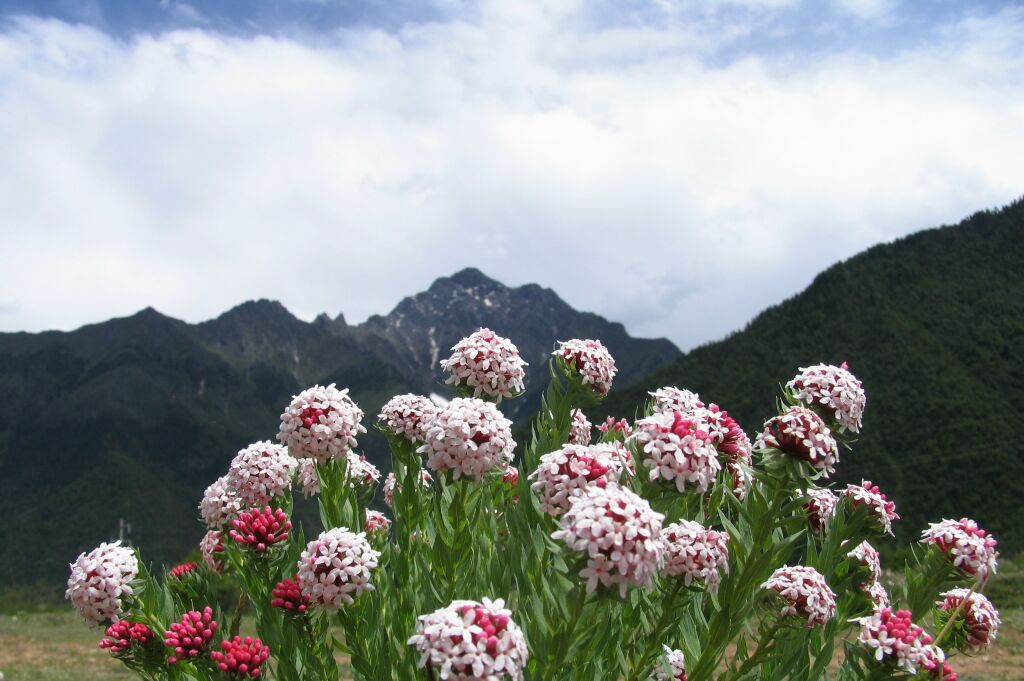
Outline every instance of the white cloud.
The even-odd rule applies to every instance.
[[[802,289],[819,270],[872,244],[1006,202],[1024,191],[1024,55],[1014,38],[1024,25],[1021,13],[974,20],[925,46],[883,60],[853,53],[811,57],[792,53],[711,65],[707,56],[747,30],[705,26],[584,28],[573,3],[543,12],[518,4],[489,6],[478,19],[409,26],[396,35],[366,29],[338,33],[335,40],[240,39],[202,31],[176,32],[122,43],[94,30],[54,22],[24,21],[0,36],[0,245],[5,256],[0,278],[0,311],[0,329],[66,328],[151,306],[191,321],[208,318],[247,298],[272,297],[307,319],[324,310],[358,321],[462,266],[474,265],[511,285],[534,281],[558,290],[571,304],[624,322],[633,333],[669,336],[685,347],[724,335],[764,308]]]

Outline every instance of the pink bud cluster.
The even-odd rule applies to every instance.
[[[213,619],[213,610],[209,607],[205,607],[203,611],[189,611],[184,614],[179,622],[170,624],[164,638],[164,644],[173,649],[173,655],[167,659],[169,663],[173,664],[183,659],[194,659],[206,652],[219,624]]]
[[[332,384],[326,387],[314,386],[296,395],[282,414],[278,440],[287,447],[290,454],[296,458],[313,458],[320,462],[345,456],[357,446],[356,436],[367,431],[361,424],[364,414],[348,395],[348,390],[339,390]]]
[[[272,598],[271,605],[275,607],[299,614],[304,614],[308,608],[311,600],[303,594],[297,578],[291,577],[278,582],[272,591]]]
[[[948,556],[954,566],[962,572],[975,578],[979,585],[984,585],[992,574],[997,571],[999,553],[996,549],[997,541],[989,535],[972,520],[964,517],[959,520],[946,520],[932,524],[923,533],[921,542],[933,545]]]
[[[512,423],[504,417],[494,404],[475,398],[455,398],[438,413],[427,428],[423,444],[417,451],[426,454],[426,465],[438,472],[451,472],[456,480],[462,477],[469,477],[479,482],[485,474],[494,469],[501,470],[513,460],[515,443],[512,437]]]
[[[135,644],[144,645],[154,640],[156,636],[149,627],[142,623],[125,620],[119,620],[106,629],[106,638],[98,643],[100,649],[108,649],[112,655],[118,655],[128,650]]]
[[[188,575],[196,573],[198,566],[196,562],[186,562],[172,567],[169,572],[170,577],[177,579],[182,579],[187,577]]]
[[[287,539],[292,525],[284,511],[267,506],[262,509],[255,509],[242,513],[240,517],[232,522],[233,529],[229,531],[229,536],[237,543],[243,546],[247,546],[258,552],[265,552],[275,544]]]
[[[835,465],[839,460],[839,447],[829,428],[818,414],[810,409],[800,406],[792,406],[784,413],[765,422],[763,431],[758,437],[754,447],[759,449],[772,448],[804,461],[823,474],[826,478],[835,471]]]
[[[673,650],[667,646],[663,646],[664,652],[655,667],[648,681],[687,681],[687,676],[685,672],[685,658],[683,652],[677,649]]]
[[[343,527],[325,531],[307,545],[298,562],[297,577],[303,593],[311,603],[334,612],[343,605],[352,603],[355,597],[374,588],[370,581],[371,571],[377,567],[380,553],[369,544],[364,533],[354,533]]]
[[[828,522],[836,513],[839,499],[831,490],[822,488],[813,488],[799,492],[801,495],[810,497],[808,501],[804,504],[804,508],[808,515],[809,523],[814,530],[819,532],[824,530]]]
[[[431,400],[426,397],[412,394],[402,394],[394,397],[383,406],[378,418],[385,429],[411,442],[419,442],[423,440],[424,427],[435,414],[437,409]]]
[[[216,573],[222,572],[223,568],[223,564],[217,559],[216,554],[221,553],[224,549],[222,533],[216,530],[210,530],[204,536],[199,545],[204,564],[212,571]]]
[[[781,614],[785,616],[796,616],[806,620],[806,627],[823,626],[835,617],[836,609],[835,595],[826,582],[822,574],[813,568],[804,566],[785,566],[776,570],[768,580],[762,584],[761,588],[774,591],[782,598],[784,604]]]
[[[261,676],[263,666],[269,658],[270,652],[268,647],[259,639],[254,639],[248,636],[243,639],[236,635],[230,640],[221,641],[221,651],[211,652],[210,656],[222,673],[233,679],[257,678]]]
[[[502,678],[521,679],[529,656],[524,634],[511,618],[511,612],[504,607],[504,600],[483,598],[482,602],[457,600],[445,607],[418,618],[415,635],[408,640],[408,644],[415,647],[420,655],[418,666],[422,668],[428,665],[438,672],[440,679],[476,679],[496,681]]]
[[[860,485],[849,484],[843,494],[851,500],[854,510],[865,504],[868,508],[868,517],[872,519],[880,531],[892,535],[892,522],[899,519],[899,515],[895,512],[895,503],[888,500],[885,494],[881,492],[879,487],[866,480]]]
[[[728,574],[728,533],[708,529],[696,522],[685,520],[664,527],[661,535],[665,544],[665,563],[662,573],[669,576],[683,577],[685,586],[689,586],[695,580],[705,580],[710,591],[716,593],[721,580],[720,571]]]
[[[559,341],[559,347],[551,354],[561,357],[570,368],[578,373],[582,383],[590,386],[598,394],[603,396],[608,394],[617,371],[614,360],[605,346],[598,340],[587,340],[573,339],[568,341]]]
[[[592,425],[580,409],[574,409],[572,413],[572,418],[568,440],[569,443],[580,445],[590,445],[592,438]]]
[[[633,434],[633,430],[629,423],[626,419],[615,420],[613,416],[607,416],[605,422],[596,426],[599,431],[606,435],[610,432],[621,434],[622,438],[627,438]]]
[[[848,369],[846,362],[839,367],[821,364],[800,368],[800,373],[786,385],[795,398],[821,410],[835,420],[841,433],[848,431],[859,432],[861,425],[866,402],[866,396],[861,383]]]
[[[528,477],[534,481],[530,488],[539,495],[540,509],[551,516],[559,516],[568,509],[573,498],[589,486],[601,487],[618,482],[624,469],[624,461],[621,448],[615,445],[604,445],[584,446],[576,444],[567,444],[558,450],[542,455],[537,469]]]
[[[122,597],[134,595],[131,582],[138,574],[138,562],[133,549],[122,547],[119,541],[112,543],[104,543],[87,554],[83,552],[71,565],[65,598],[69,599],[81,617],[91,624],[101,624],[118,618],[122,611]]]
[[[910,674],[918,674],[920,664],[921,669],[941,674],[940,678],[950,681],[955,681],[956,676],[945,664],[945,657],[943,651],[932,644],[932,638],[919,626],[913,623],[911,612],[907,610],[894,611],[886,607],[874,611],[872,615],[851,620],[860,624],[858,642],[873,652],[874,658],[880,662],[890,662],[900,669]]]
[[[957,588],[941,594],[936,604],[940,612],[950,616],[959,609],[959,616],[966,628],[967,638],[967,648],[972,652],[979,652],[989,647],[997,637],[1001,621],[998,612],[986,596],[963,588]]]
[[[242,507],[249,508],[267,504],[276,497],[284,495],[291,487],[292,478],[298,467],[298,461],[288,454],[285,448],[267,441],[263,441],[253,444],[237,453],[230,465],[226,483],[240,500]]]
[[[664,560],[665,547],[661,535],[664,516],[655,512],[647,501],[626,488],[610,485],[605,487],[589,486],[574,498],[569,508],[559,519],[560,529],[552,533],[552,538],[563,541],[570,549],[582,552],[587,558],[587,565],[580,573],[581,578],[587,579],[587,592],[595,591],[599,584],[607,587],[618,585],[620,597],[624,597],[628,586],[650,587]]]
[[[465,386],[473,389],[473,397],[479,397],[483,394],[500,402],[502,398],[516,397],[524,392],[525,366],[517,348],[512,342],[486,328],[481,328],[451,347],[452,355],[439,363],[450,375],[445,384],[457,386]]]
[[[242,501],[237,492],[236,488],[230,484],[228,474],[219,478],[206,489],[199,505],[200,516],[209,530],[221,530],[239,515],[242,507]]]
[[[632,438],[643,445],[643,452],[647,455],[645,462],[649,467],[649,480],[661,479],[674,483],[679,492],[685,492],[687,485],[693,486],[701,493],[707,492],[721,469],[717,451],[704,422],[686,417],[679,411],[658,413],[636,422],[636,430]]]
[[[389,472],[387,477],[383,486],[384,501],[389,508],[393,507],[394,499],[394,495],[400,491],[401,489],[393,472]],[[425,470],[420,470],[420,481],[422,490],[429,491],[433,479],[429,472]]]

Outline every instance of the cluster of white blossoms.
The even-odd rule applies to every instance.
[[[223,563],[215,556],[224,550],[223,536],[220,530],[209,530],[200,541],[199,546],[204,564],[212,571],[219,574],[223,569]]]
[[[680,412],[685,415],[692,414],[696,409],[705,407],[698,394],[691,391],[670,386],[666,386],[648,393],[652,398],[652,413],[665,413]]]
[[[899,515],[895,512],[895,502],[888,500],[885,494],[881,492],[878,486],[873,484],[866,480],[860,485],[849,484],[843,494],[847,498],[851,500],[854,510],[865,504],[868,508],[868,517],[874,521],[879,531],[892,535],[892,522],[899,519]]]
[[[572,413],[572,418],[568,440],[569,444],[588,445],[592,442],[592,425],[580,409],[574,409]]]
[[[922,670],[942,670],[946,660],[943,651],[932,644],[932,638],[919,626],[913,623],[910,611],[905,610],[893,611],[887,607],[875,610],[871,615],[852,620],[860,625],[858,642],[870,650],[877,661],[891,661],[900,669],[910,674],[917,674],[920,666]],[[939,678],[946,678],[947,674],[943,673]]]
[[[591,386],[595,392],[603,396],[608,394],[617,371],[614,360],[605,346],[598,340],[587,340],[573,339],[568,341],[559,341],[559,347],[551,354],[561,357],[569,367],[578,373],[583,384]]]
[[[444,408],[439,411],[426,430],[423,445],[416,451],[426,454],[426,465],[436,471],[443,472],[451,471],[455,480],[466,476],[479,482],[486,473],[494,469],[501,469],[513,460],[515,443],[512,437],[512,423],[491,403],[475,398],[455,398]]]
[[[800,406],[792,406],[784,413],[765,422],[763,431],[758,437],[755,443],[757,449],[772,448],[804,461],[823,473],[826,478],[835,470],[834,466],[839,460],[839,447],[829,428],[821,417],[813,410]]]
[[[317,385],[303,391],[295,397],[282,414],[278,440],[287,447],[290,454],[296,458],[313,458],[320,462],[345,456],[357,446],[356,436],[367,431],[361,424],[364,414],[348,395],[348,390],[339,390],[332,384],[326,387]]]
[[[98,625],[118,619],[122,611],[122,597],[133,595],[131,581],[138,575],[138,562],[133,550],[122,546],[118,542],[104,543],[87,554],[83,552],[71,566],[65,598],[70,600],[80,616],[89,623]]]
[[[870,581],[876,581],[880,579],[882,574],[881,570],[880,553],[870,543],[864,540],[853,549],[847,553],[847,557],[852,559],[867,569],[870,576]]]
[[[850,372],[845,362],[840,367],[822,364],[801,368],[799,374],[786,384],[795,398],[813,407],[821,409],[831,416],[838,425],[841,433],[848,431],[860,432],[866,401],[866,395],[860,381]]]
[[[696,522],[685,520],[665,526],[661,534],[665,544],[665,563],[662,573],[669,576],[683,577],[685,586],[689,586],[695,580],[705,580],[709,591],[716,593],[721,580],[720,570],[728,575],[728,533],[708,529]]]
[[[663,644],[664,653],[659,659],[648,681],[686,681],[685,662],[684,652],[677,649],[674,650]]]
[[[316,539],[308,543],[297,564],[297,577],[302,593],[311,603],[330,611],[335,611],[343,605],[352,603],[355,597],[374,588],[370,581],[371,573],[377,566],[380,552],[374,549],[367,540],[365,533],[354,533],[342,527],[325,531]]]
[[[317,471],[317,462],[313,459],[298,459],[298,465],[296,477],[296,481],[304,497],[307,498],[313,495],[320,493],[321,489],[319,477]]]
[[[959,609],[961,618],[965,629],[967,649],[972,652],[979,652],[989,647],[997,637],[1001,621],[998,612],[988,598],[982,594],[963,588],[956,588],[941,594],[936,604],[940,612],[948,616]]]
[[[646,500],[627,489],[616,485],[603,487],[589,486],[573,500],[569,508],[559,519],[560,529],[552,533],[552,538],[563,541],[570,549],[584,553],[587,558],[587,566],[579,572],[581,577],[587,580],[587,592],[595,591],[599,583],[605,587],[618,585],[620,596],[624,597],[628,586],[650,587],[664,560],[665,547],[661,535],[664,516],[654,511]]]
[[[479,601],[458,600],[429,614],[417,617],[416,634],[407,641],[421,654],[417,665],[422,669],[428,665],[437,671],[441,679],[497,681],[505,677],[521,681],[529,655],[524,634],[511,618],[511,611],[505,608],[503,599],[492,600],[485,598]]]
[[[441,367],[451,374],[445,383],[457,387],[464,386],[473,389],[473,397],[479,397],[483,394],[500,402],[502,398],[516,397],[524,392],[525,366],[517,348],[512,342],[486,328],[481,329],[464,338],[451,348],[453,354],[447,359],[440,362]]]
[[[266,505],[274,498],[282,495],[291,488],[292,478],[298,466],[298,461],[287,453],[285,447],[262,440],[238,452],[230,464],[226,482],[227,486],[234,491],[244,508],[260,507]]]
[[[603,486],[618,482],[625,467],[624,451],[617,444],[591,445],[567,444],[555,451],[542,455],[537,468],[529,477],[533,482],[530,488],[538,494],[541,510],[552,516],[559,516],[568,509],[573,498],[589,486]]]
[[[816,531],[823,531],[829,520],[836,515],[839,499],[831,490],[823,488],[813,488],[797,492],[802,496],[806,496],[810,499],[804,504],[804,508],[808,515],[809,524]]]
[[[410,442],[422,442],[425,425],[434,417],[437,409],[429,398],[412,394],[404,394],[393,397],[382,408],[378,418],[384,428],[399,436],[404,438]]]
[[[393,472],[389,472],[387,477],[383,486],[384,501],[389,508],[393,506],[395,494],[400,491],[401,487],[398,483],[396,477]],[[420,482],[423,490],[429,490],[433,479],[429,472],[425,470],[420,470]]]
[[[955,567],[976,580],[979,585],[984,585],[992,574],[996,574],[998,563],[997,541],[973,521],[967,518],[956,520],[946,519],[930,525],[922,534],[922,543],[934,545],[948,556]]]
[[[784,604],[781,614],[785,616],[795,616],[805,619],[807,627],[824,625],[835,617],[836,609],[835,594],[827,584],[823,575],[813,568],[805,566],[783,566],[775,571],[767,581],[761,584],[761,588],[774,591],[782,598]]]
[[[680,411],[657,413],[636,422],[634,434],[630,437],[642,444],[650,480],[662,479],[674,483],[679,492],[684,492],[688,484],[694,486],[702,494],[710,488],[721,469],[717,450],[703,422],[685,417]]]
[[[222,529],[238,516],[242,509],[242,502],[235,489],[230,483],[228,475],[219,478],[206,489],[198,508],[201,518],[208,529]]]
[[[350,451],[346,456],[346,479],[350,487],[371,487],[379,482],[381,475],[380,471],[363,455],[358,455]]]

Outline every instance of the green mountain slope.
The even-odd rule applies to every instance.
[[[838,480],[844,483],[867,478],[880,484],[903,517],[896,530],[902,539],[915,538],[928,522],[948,517],[972,516],[998,538],[1005,553],[1024,549],[1024,341],[1024,199],[1001,210],[976,214],[957,225],[923,231],[892,243],[876,246],[821,273],[804,292],[758,315],[742,332],[692,351],[626,390],[613,392],[602,412],[631,415],[648,391],[667,384],[689,388],[731,412],[752,435],[773,412],[778,389],[804,365],[847,361],[866,388],[868,399],[863,434],[839,465]]]

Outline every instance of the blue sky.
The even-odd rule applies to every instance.
[[[323,311],[357,321],[470,264],[509,284],[537,282],[555,289],[572,304],[623,322],[634,334],[667,336],[685,348],[723,336],[764,308],[800,291],[822,269],[871,245],[1005,203],[1024,193],[1024,8],[1021,3],[875,0],[787,0],[580,2],[336,2],[329,0],[35,2],[4,0],[0,13],[0,252],[17,254],[0,269],[0,330],[67,329],[152,305],[168,314],[198,322],[249,298],[270,296],[307,320]]]

